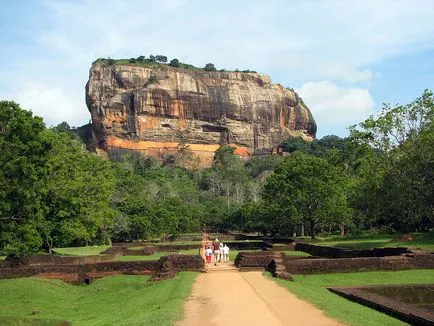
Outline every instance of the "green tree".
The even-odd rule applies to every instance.
[[[31,112],[21,109],[17,103],[6,101],[0,101],[0,226],[0,247],[7,252],[23,253],[35,251],[41,246],[42,240],[37,228],[44,215],[41,199],[44,195],[45,189],[42,179],[46,171],[46,164],[48,155],[52,145],[43,138],[44,124],[41,118],[33,116]]]
[[[178,59],[172,59],[169,64],[169,65],[173,67],[177,67],[177,68],[181,66],[181,64]]]
[[[43,247],[49,250],[55,245],[67,245],[75,243],[85,243],[91,241],[101,241],[107,234],[106,230],[110,224],[112,213],[108,205],[112,189],[111,172],[109,163],[93,154],[87,153],[81,143],[68,132],[46,129],[41,118],[31,116],[31,112],[23,110],[15,103],[3,101],[0,105],[0,147],[2,154],[0,158],[0,246],[3,251],[21,254],[37,251]]]
[[[167,60],[167,56],[161,55],[156,55],[155,58],[156,61],[159,62],[166,63],[168,59]]]
[[[283,161],[284,157],[279,155],[268,155],[261,157],[254,157],[248,160],[245,164],[245,168],[249,175],[255,178],[265,171],[274,171]]]
[[[363,188],[372,190],[364,193],[368,196],[359,198],[360,206],[371,207],[376,207],[379,215],[377,223],[390,226],[396,229],[404,231],[432,227],[432,217],[434,213],[432,190],[433,172],[433,146],[434,100],[432,91],[426,90],[421,97],[406,105],[398,105],[394,107],[384,104],[381,112],[376,118],[372,116],[358,125],[351,128],[351,139],[358,143],[367,145],[375,150],[377,158],[372,164],[376,165],[370,170],[377,170],[377,177],[368,181]],[[375,197],[370,196],[369,193],[376,193]]]
[[[264,198],[268,206],[272,210],[279,225],[288,229],[289,224],[294,226],[298,223],[308,223],[310,227],[311,237],[315,237],[316,226],[319,224],[328,225],[335,225],[347,220],[351,217],[350,210],[347,203],[346,191],[348,186],[347,176],[341,171],[331,165],[324,159],[301,153],[294,153],[277,169],[273,175],[268,178],[264,187]]]
[[[207,63],[204,68],[205,71],[216,71],[216,68],[213,63]]]
[[[302,137],[299,137],[289,136],[282,144],[283,147],[287,152],[292,153],[296,151],[300,151],[306,153],[312,153],[312,143],[310,142],[305,141]]]
[[[109,230],[113,217],[113,212],[109,206],[110,200],[114,190],[114,178],[110,163],[94,154],[86,152],[80,142],[65,133],[57,133],[47,129],[43,135],[51,144],[52,150],[48,153],[47,172],[43,179],[46,192],[41,202],[44,208],[44,218],[41,224],[41,233],[44,237],[46,247],[51,250],[51,244],[59,245],[82,244],[87,244],[91,242],[109,241],[110,237]]]

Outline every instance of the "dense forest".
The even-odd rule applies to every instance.
[[[177,155],[171,155],[161,162],[132,153],[110,160],[105,159],[87,151],[76,131],[65,123],[47,129],[42,119],[23,109],[16,102],[0,101],[0,250],[3,254],[14,253],[22,254],[64,246],[109,243],[113,241],[129,241],[203,230],[258,232],[263,234],[308,235],[341,233],[422,231],[434,227],[434,94],[428,90],[410,104],[394,106],[385,105],[378,114],[350,128],[350,135],[345,139],[332,135],[310,142],[292,136],[282,143],[287,155],[270,155],[253,157],[246,162],[233,154],[234,148],[224,145],[216,152],[212,167],[204,169],[187,169],[193,159],[187,146],[181,146]]]

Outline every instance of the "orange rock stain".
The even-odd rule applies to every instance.
[[[162,153],[175,154],[180,143],[176,142],[141,141],[136,141],[121,139],[110,135],[107,139],[107,144],[109,148],[119,148],[138,151],[155,158],[161,158]],[[198,156],[201,162],[201,166],[210,166],[215,152],[221,145],[219,144],[187,144],[194,155]],[[245,158],[250,157],[250,153],[247,147],[240,147],[234,144],[230,144],[228,145],[236,148],[234,154]]]

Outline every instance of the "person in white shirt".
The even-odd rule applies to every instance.
[[[225,244],[223,248],[223,261],[225,262],[229,262],[229,247]]]
[[[220,243],[218,239],[216,238],[212,245],[213,249],[214,257],[214,266],[218,266],[218,263],[220,259]]]
[[[219,248],[219,260],[218,260],[219,262],[224,261],[223,258],[223,247],[224,247],[223,243],[220,243]]]

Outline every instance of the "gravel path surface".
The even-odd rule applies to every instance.
[[[217,268],[210,268],[210,272],[199,275],[193,287],[192,293],[185,304],[185,319],[175,324],[179,326],[241,326],[245,325],[252,326],[303,325],[313,326],[328,325],[342,325],[335,320],[325,316],[323,312],[309,303],[299,299],[287,290],[276,283],[264,277],[260,271],[246,272],[241,272],[226,264],[222,264]]]

